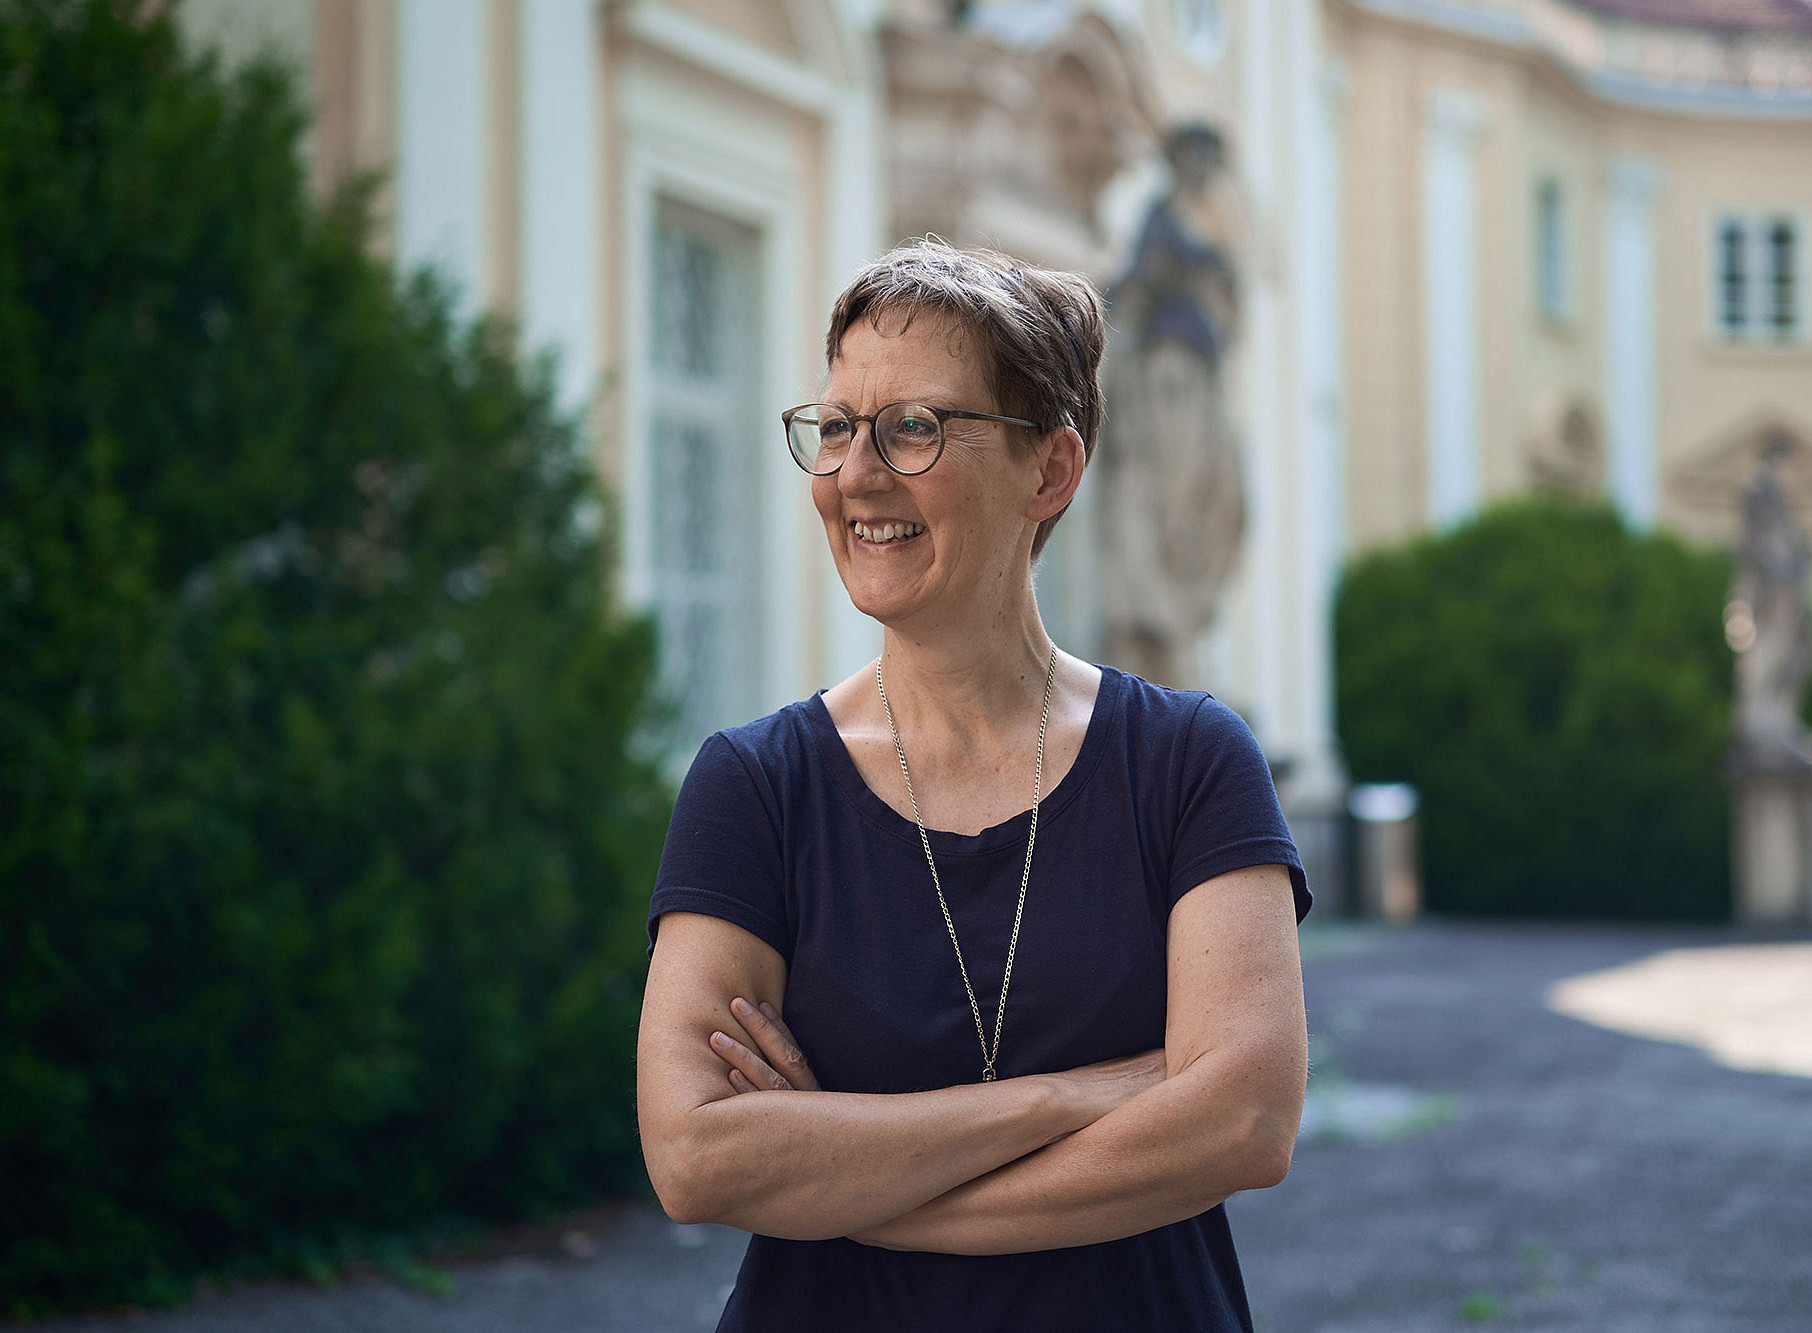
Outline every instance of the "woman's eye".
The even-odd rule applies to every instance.
[[[845,443],[850,439],[852,432],[848,419],[834,419],[819,423],[820,440],[827,444],[838,444]]]
[[[895,428],[897,434],[908,440],[928,439],[935,436],[937,428],[934,418],[910,415],[901,418]]]

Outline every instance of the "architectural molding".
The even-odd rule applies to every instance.
[[[1663,114],[1772,121],[1812,121],[1812,88],[1756,88],[1738,84],[1648,78],[1632,71],[1608,67],[1603,58],[1605,20],[1539,0],[1516,11],[1486,8],[1453,0],[1337,0],[1361,15],[1417,26],[1513,50],[1548,65],[1586,95],[1608,106]],[[1686,43],[1700,34],[1668,27],[1652,29],[1660,37]],[[1812,59],[1812,42],[1795,44]],[[1579,29],[1584,28],[1597,40],[1580,40]]]
[[[1487,10],[1475,4],[1456,3],[1451,0],[1346,0],[1352,7],[1366,13],[1432,28],[1480,40],[1521,47],[1533,47],[1536,41],[1536,31],[1523,15],[1502,10]]]
[[[690,14],[652,0],[641,0],[625,9],[626,31],[632,38],[671,57],[789,108],[819,115],[835,114],[842,96],[839,83],[818,70],[725,32]]]
[[[1760,93],[1713,85],[1657,84],[1623,72],[1603,71],[1574,76],[1582,88],[1597,100],[1613,106],[1662,114],[1727,119],[1797,122],[1812,121],[1812,93]]]
[[[1041,44],[1015,44],[996,31],[918,22],[891,23],[882,30],[892,119],[893,225],[897,235],[935,232],[959,244],[991,243],[1038,263],[1081,271],[1105,285],[1122,256],[1112,252],[1099,208],[1104,190],[1123,168],[1156,152],[1162,129],[1145,90],[1154,82],[1143,56],[1097,15],[1068,16],[1058,25],[1051,13]]]

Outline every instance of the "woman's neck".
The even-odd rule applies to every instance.
[[[930,630],[888,627],[880,662],[894,719],[902,732],[912,732],[939,749],[963,739],[981,743],[1018,736],[1041,708],[1053,643],[1043,627],[1035,602],[1028,596],[1020,612],[991,626],[949,625]]]

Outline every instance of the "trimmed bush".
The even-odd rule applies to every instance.
[[[651,725],[652,633],[608,601],[611,525],[575,424],[554,409],[549,365],[523,371],[506,325],[456,323],[448,296],[424,275],[403,286],[369,256],[368,181],[315,208],[296,151],[303,118],[285,74],[262,66],[231,78],[182,52],[170,22],[134,0],[16,0],[0,8],[0,929],[0,1309],[18,1315],[106,1301],[179,1301],[201,1271],[331,1267],[349,1236],[410,1236],[431,1225],[522,1217],[642,1183],[632,1107],[633,1032],[644,973],[643,915],[671,801],[639,741]]]
[[[1355,781],[1410,781],[1420,789],[1426,903],[1435,912],[1575,918],[1723,919],[1729,911],[1728,800],[1721,773],[1729,726],[1731,659],[1722,637],[1721,610],[1731,577],[1727,561],[1663,533],[1632,535],[1613,512],[1537,501],[1504,504],[1451,533],[1360,556],[1345,573],[1335,616],[1337,727]]]

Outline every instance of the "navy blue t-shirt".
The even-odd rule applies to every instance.
[[[708,913],[741,926],[779,951],[788,965],[783,1014],[825,1090],[890,1094],[979,1081],[981,1046],[915,826],[868,788],[818,695],[712,737],[702,747],[680,791],[648,917],[651,944],[665,911]],[[1222,872],[1265,863],[1288,866],[1299,922],[1311,899],[1260,748],[1240,717],[1207,694],[1165,689],[1105,665],[1093,714],[1075,763],[1044,800],[1000,1049],[1000,1078],[1063,1070],[1164,1045],[1167,917],[1181,895]],[[885,1250],[842,1239],[806,1242],[753,1235],[718,1333],[860,1329],[866,1333],[1033,1329],[1090,1333],[1251,1329],[1247,1301],[1223,1208],[1115,1242],[1031,1253],[975,1257]],[[991,1027],[1016,905],[1030,819],[1029,810],[973,836],[932,830],[930,841],[979,1004]]]

